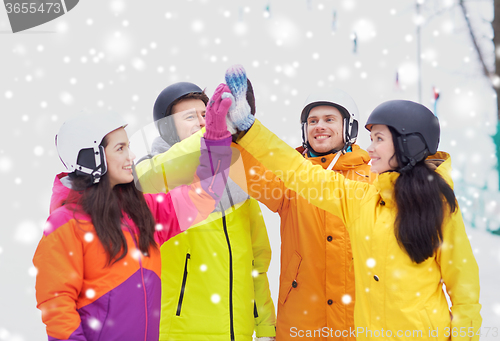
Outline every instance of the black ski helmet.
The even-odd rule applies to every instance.
[[[203,94],[203,90],[195,84],[188,82],[177,82],[163,89],[156,99],[153,110],[153,118],[160,135],[166,142],[172,145],[180,141],[176,128],[171,116],[172,104],[173,102],[183,96],[193,93]]]
[[[391,127],[398,133],[397,142],[402,154],[400,156],[405,168],[409,169],[419,162],[423,160],[429,155],[435,154],[438,148],[440,132],[439,120],[429,109],[422,105],[411,101],[403,100],[391,100],[383,103],[376,107],[370,115],[365,126],[366,129],[371,130],[372,126],[378,124],[386,125]]]

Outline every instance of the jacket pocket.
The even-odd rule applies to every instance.
[[[295,251],[291,259],[286,268],[286,270],[280,284],[279,297],[279,302],[284,305],[292,289],[297,288],[298,284],[297,279],[298,273],[302,258],[299,254]]]
[[[430,340],[438,340],[439,333],[443,334],[444,332],[443,330],[439,330],[439,326],[435,332],[434,328],[435,326],[432,322],[425,309],[419,311],[419,316],[423,326],[423,335]]]
[[[184,295],[187,280],[188,272],[188,262],[190,258],[190,253],[187,253],[186,255],[184,271],[183,276],[182,284],[177,307],[176,316],[180,316],[181,312]]]

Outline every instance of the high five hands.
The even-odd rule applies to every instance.
[[[251,82],[248,80],[245,69],[240,65],[234,65],[227,69],[225,76],[226,83],[231,92],[232,93],[224,93],[221,98],[231,98],[232,102],[227,118],[227,128],[233,135],[237,133],[247,131],[253,124],[255,120],[255,99]]]

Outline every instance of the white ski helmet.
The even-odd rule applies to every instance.
[[[69,119],[64,122],[55,138],[56,147],[61,161],[70,173],[74,172],[78,175],[90,175],[93,183],[98,183],[102,175],[106,174],[107,168],[106,159],[103,146],[99,146],[102,140],[108,133],[127,125],[121,116],[115,113],[107,113],[103,114],[88,114],[82,115]]]
[[[344,145],[345,143],[344,149],[356,142],[358,131],[358,115],[359,115],[357,106],[351,96],[339,89],[331,89],[331,90],[320,92],[316,92],[309,95],[304,105],[301,115],[303,142],[304,148],[308,144],[307,135],[307,119],[312,108],[322,105],[326,105],[336,107],[340,111],[344,118],[343,125],[344,129],[343,133]]]

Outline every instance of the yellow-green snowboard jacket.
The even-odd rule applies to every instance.
[[[182,234],[175,236],[161,246],[162,271],[161,269],[162,293],[160,328],[160,340],[222,340],[251,341],[255,330],[257,337],[275,336],[275,310],[270,294],[267,272],[271,256],[271,251],[265,224],[257,201],[249,198],[245,191],[232,181],[230,177],[226,191],[218,208],[204,221]],[[200,141],[203,131],[201,131],[171,147],[167,151],[139,163],[136,169],[143,191],[147,193],[164,192],[191,181],[198,162]]]

